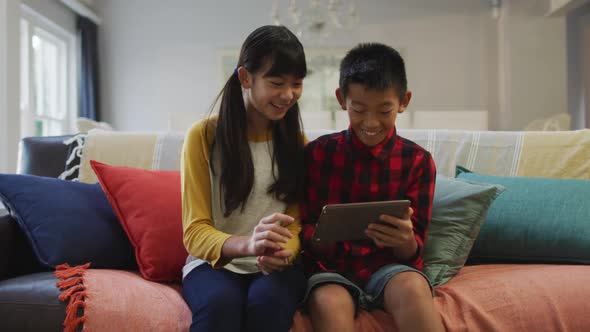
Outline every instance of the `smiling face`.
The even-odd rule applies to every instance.
[[[248,115],[249,121],[263,122],[274,121],[282,119],[290,108],[295,105],[302,93],[303,87],[303,79],[295,76],[291,74],[285,75],[270,76],[266,75],[269,66],[268,65],[262,70],[253,74],[248,72],[245,68],[241,67],[238,70],[238,74],[243,90],[244,101]]]
[[[395,88],[392,87],[381,90],[373,89],[367,89],[364,85],[356,83],[350,83],[348,86],[348,92],[346,96],[343,95],[340,89],[336,89],[336,96],[343,110],[347,110],[349,117],[351,127],[355,134],[364,145],[371,147],[380,143],[387,137],[389,132],[394,128],[397,114],[405,112],[411,98],[411,92],[407,91],[404,97],[401,101]]]

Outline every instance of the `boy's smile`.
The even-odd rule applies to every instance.
[[[343,95],[340,89],[336,89],[336,96],[343,110],[348,110],[350,125],[356,135],[363,144],[370,147],[377,145],[383,141],[394,127],[398,113],[403,113],[407,107],[411,98],[411,92],[407,91],[401,104],[396,88],[392,87],[380,90],[376,89],[370,89],[361,84],[355,83],[350,83],[348,87],[348,92],[346,96]]]

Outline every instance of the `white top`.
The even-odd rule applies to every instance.
[[[252,190],[243,211],[238,207],[228,218],[223,217],[222,200],[223,196],[218,194],[222,192],[219,179],[220,171],[214,175],[209,164],[209,171],[211,179],[211,199],[212,221],[215,228],[229,234],[241,236],[250,236],[254,228],[262,218],[277,212],[282,212],[286,210],[287,204],[275,198],[273,194],[268,194],[267,189],[275,180],[272,174],[272,140],[260,142],[249,141],[254,166],[254,181]],[[243,257],[234,259],[223,267],[235,273],[255,273],[260,271],[256,265],[256,257]],[[183,279],[193,269],[202,264],[208,262],[189,255],[183,270]],[[217,155],[214,159],[216,170],[220,169]]]

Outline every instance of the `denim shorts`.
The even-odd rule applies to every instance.
[[[400,264],[390,264],[382,267],[373,274],[369,279],[364,289],[361,288],[341,274],[328,272],[315,274],[309,278],[303,302],[307,302],[309,296],[313,289],[324,284],[339,284],[346,288],[353,298],[355,305],[355,316],[359,308],[365,310],[369,311],[383,308],[383,291],[388,281],[398,274],[405,272],[414,272],[418,273],[426,279],[434,297],[434,288],[424,273],[412,267]]]

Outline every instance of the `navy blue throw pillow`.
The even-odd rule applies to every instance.
[[[39,261],[46,266],[51,267],[65,263],[76,265],[90,262],[94,268],[131,268],[136,266],[133,249],[128,239],[99,184],[88,184],[68,181],[52,178],[26,175],[0,174],[0,198],[28,238]]]

